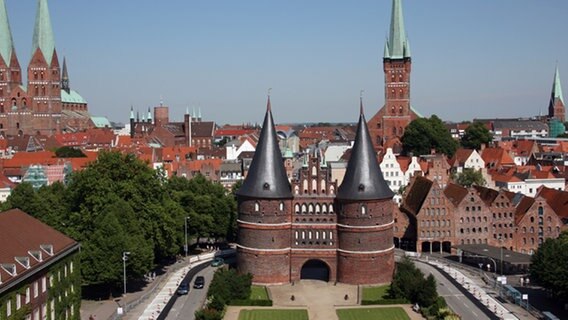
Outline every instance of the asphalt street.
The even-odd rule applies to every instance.
[[[204,276],[205,280],[205,287],[201,289],[194,289],[193,284],[195,277],[192,280],[190,284],[190,292],[186,295],[179,296],[166,318],[168,320],[183,320],[194,319],[195,310],[196,311],[201,308],[205,301],[208,288],[213,277],[214,272],[216,268],[210,266],[199,272],[196,276]]]
[[[472,320],[491,319],[467,297],[451,282],[435,268],[425,263],[416,261],[415,264],[427,277],[430,273],[436,278],[438,294],[444,298],[451,309],[455,312],[460,315],[462,320]]]

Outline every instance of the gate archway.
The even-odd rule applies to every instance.
[[[327,264],[320,260],[316,259],[312,259],[304,263],[301,270],[301,274],[300,278],[303,280],[314,280],[329,281],[330,270]]]

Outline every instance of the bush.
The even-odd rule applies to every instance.
[[[436,288],[436,282],[433,276],[431,275],[424,279],[424,274],[417,268],[412,261],[405,257],[401,262],[397,264],[396,272],[390,288],[388,292],[391,299],[404,299],[408,300],[412,303],[418,303],[423,308],[427,308],[434,304],[438,296]]]
[[[229,305],[234,306],[273,306],[273,304],[272,300],[260,300],[242,299],[238,299],[236,300],[232,300],[229,304]]]
[[[361,300],[361,305],[362,305],[366,306],[375,304],[376,305],[380,305],[399,304],[407,304],[409,303],[408,300],[404,299],[382,299],[380,300]]]
[[[362,300],[361,303],[363,305],[385,305],[404,304],[408,304],[409,302],[408,300],[403,298],[398,298],[400,299],[390,299],[370,300]]]
[[[199,310],[195,312],[195,319],[198,320],[222,320],[223,316],[222,312],[214,309],[206,308],[208,309],[205,309]]]

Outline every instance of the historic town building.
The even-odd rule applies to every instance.
[[[202,121],[201,116],[193,117],[190,115],[189,110],[185,111],[183,122],[171,122],[169,116],[169,107],[160,102],[159,106],[154,107],[153,115],[149,107],[147,111],[147,116],[143,114],[141,120],[138,112],[135,118],[133,106],[131,107],[130,116],[130,135],[132,138],[145,139],[149,142],[157,144],[165,147],[182,146],[192,146],[203,149],[209,149],[213,146],[216,124],[212,121]]]
[[[295,180],[290,184],[283,164],[272,116],[269,97],[264,122],[255,154],[246,179],[238,192],[238,235],[237,260],[239,271],[253,273],[255,283],[287,283],[305,279],[314,279],[355,284],[370,284],[390,282],[394,268],[393,221],[393,193],[385,181],[379,167],[361,107],[355,142],[343,181],[339,187],[331,180],[331,176],[322,153],[316,150],[311,156],[307,156]]]
[[[385,99],[385,104],[368,122],[369,129],[373,144],[377,148],[392,148],[396,153],[400,153],[401,147],[400,138],[403,136],[406,126],[412,121],[420,116],[411,108],[410,97],[411,55],[409,42],[406,36],[404,25],[401,0],[393,0],[390,29],[388,40],[385,44],[383,60],[383,67],[385,83],[384,93]]]
[[[18,209],[12,209],[0,213],[0,239],[2,246],[0,253],[0,287],[1,319],[80,319],[80,305],[81,279],[79,267],[79,244],[75,241]]]
[[[47,4],[47,0],[38,0],[37,12],[32,45],[32,56],[27,69],[27,86],[23,85],[21,68],[15,50],[4,0],[0,0],[0,133],[7,135],[35,134],[52,135],[59,132],[80,130],[92,127],[85,100],[75,91],[70,88],[67,70],[65,62],[62,76]]]

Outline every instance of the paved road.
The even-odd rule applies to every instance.
[[[194,313],[202,306],[205,301],[207,291],[213,277],[214,271],[217,269],[212,267],[208,267],[199,272],[196,276],[205,276],[205,287],[202,289],[193,289],[193,283],[195,276],[190,285],[190,291],[188,295],[179,296],[169,313],[166,319],[169,320],[190,320],[194,319]]]
[[[425,263],[416,261],[415,265],[426,275],[432,274],[436,278],[438,294],[444,298],[451,309],[455,312],[460,315],[462,320],[472,320],[491,319],[481,310],[453,284],[443,275],[433,267]]]

